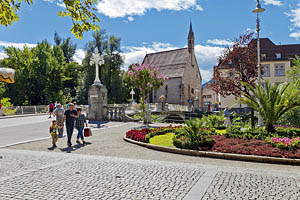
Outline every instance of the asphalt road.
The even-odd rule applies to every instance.
[[[40,116],[34,116],[28,117],[12,118],[0,119],[0,147],[1,147],[13,144],[32,140],[35,140],[48,137],[50,136],[48,130],[51,123],[51,122],[54,118],[49,119],[47,115],[44,115]]]
[[[51,123],[51,121],[56,118],[52,118],[50,120],[48,115],[44,115],[40,116],[21,117],[17,118],[6,118],[0,119],[0,148],[9,146],[20,143],[48,138],[50,137],[49,130]],[[110,122],[101,126],[109,127],[118,126],[121,122]],[[92,127],[97,125],[89,125]],[[64,134],[66,134],[66,130],[64,130]]]

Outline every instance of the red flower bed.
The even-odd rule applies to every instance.
[[[277,148],[268,143],[264,140],[260,140],[254,139],[249,140],[245,139],[229,138],[225,136],[212,136],[212,137],[216,143],[214,145],[212,150],[217,152],[228,153],[243,154],[248,155],[267,156],[274,157],[291,158],[296,159],[294,158],[300,159],[300,149],[294,149],[286,150]]]
[[[138,141],[145,142],[146,133],[147,134],[148,134],[150,130],[148,129],[143,129],[141,130],[131,130],[126,133],[126,137],[131,139],[134,140]]]

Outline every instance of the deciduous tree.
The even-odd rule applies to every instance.
[[[96,16],[95,11],[96,10],[94,6],[99,0],[63,0],[65,7],[64,11],[59,11],[58,15],[62,17],[70,17],[72,21],[73,25],[70,31],[74,34],[76,38],[82,39],[84,32],[92,30],[96,31],[100,29],[97,24],[101,20]],[[12,25],[13,22],[18,22],[19,18],[17,13],[21,8],[22,3],[25,3],[29,5],[33,4],[35,2],[32,0],[0,0],[0,24],[5,26]]]

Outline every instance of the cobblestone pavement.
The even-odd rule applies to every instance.
[[[234,200],[237,199],[257,199],[266,200],[270,199],[287,200],[295,200],[300,199],[300,175],[290,176],[285,176],[281,174],[275,174],[271,175],[258,173],[244,173],[220,171],[216,176],[213,181],[211,185],[204,195],[203,200],[209,200],[213,199],[217,200],[230,199]]]
[[[107,199],[182,199],[186,200],[215,199],[291,199],[289,200],[300,199],[300,166],[277,165],[195,157],[173,154],[151,150],[146,148],[124,142],[122,138],[127,130],[140,125],[135,123],[128,123],[100,129],[94,132],[93,136],[87,139],[88,145],[76,145],[72,148],[66,148],[65,138],[59,140],[57,150],[48,150],[51,140],[46,140],[19,145],[4,149],[0,149],[0,153],[3,157],[0,161],[0,199]]]
[[[52,159],[54,154],[28,151],[0,150],[0,153],[6,155],[0,160],[2,166],[11,173],[0,171],[0,199],[167,199],[182,199],[199,179],[205,170],[196,166],[180,165],[173,163],[159,163],[147,161],[111,158],[109,157],[70,155],[67,156],[60,153],[53,153],[59,158],[56,162]],[[23,161],[30,162],[33,166],[32,170],[25,170],[28,166],[24,168],[17,161]],[[47,160],[49,164],[41,165],[40,161]],[[14,166],[11,171],[8,166]]]
[[[253,169],[224,167],[199,164],[131,159],[102,156],[71,154],[17,150],[0,149],[0,154],[4,156],[0,161],[1,166],[0,177],[0,200],[13,199],[164,199],[168,200],[179,199],[195,200],[193,199],[209,199],[286,199],[295,200],[300,199],[300,173],[291,173],[287,172],[279,174],[275,171],[268,171]],[[214,172],[212,177],[205,177],[206,172]],[[194,193],[190,195],[192,189]]]

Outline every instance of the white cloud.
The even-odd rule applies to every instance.
[[[215,45],[228,46],[226,45],[231,46],[235,43],[234,42],[226,40],[220,39],[215,39],[211,40],[207,40],[207,43]]]
[[[282,5],[282,2],[279,0],[263,0],[263,2],[265,5],[269,5],[280,6]]]
[[[0,60],[8,57],[4,52],[0,52]]]
[[[82,61],[85,57],[85,51],[81,49],[77,49],[74,56],[73,57],[74,61],[80,64],[82,64]]]
[[[293,38],[298,39],[300,38],[300,32],[293,32],[288,35]]]
[[[60,7],[65,9],[66,7],[64,3],[62,2],[57,2],[56,5]]]
[[[30,48],[32,48],[36,46],[36,44],[24,43],[17,43],[4,41],[0,41],[0,46],[5,47],[12,47],[10,46],[17,48],[24,48],[22,47],[26,46]]]
[[[212,70],[206,70],[200,69],[200,71],[202,78],[202,83],[205,83],[213,78],[213,74]]]
[[[300,24],[300,5],[298,4],[299,7],[295,9],[293,9],[292,8],[291,13],[285,13],[286,15],[290,17],[290,22],[292,22],[293,26],[294,27],[290,29],[290,31],[294,31],[288,36],[295,38],[295,39],[299,39],[300,37],[300,30],[299,32]]]
[[[192,9],[201,10],[202,12],[203,8],[201,6],[197,4],[196,0],[141,0],[103,0],[98,3],[97,8],[99,13],[103,14],[111,18],[123,17],[127,16],[138,15],[143,15],[148,11],[152,9],[154,9],[158,11],[165,10],[174,10],[176,11]]]
[[[128,19],[128,21],[133,21],[135,19],[131,16],[129,16]]]
[[[214,46],[204,45],[197,44],[196,46],[195,44],[195,52],[198,63],[199,68],[201,69],[201,74],[203,79],[203,83],[211,79],[213,71],[213,66],[217,64],[218,55],[219,56],[220,56],[224,49],[223,47],[218,47]],[[181,47],[176,47],[168,43],[161,43],[155,42],[150,45],[148,45],[137,47],[129,46],[131,47],[126,47],[123,49],[124,51],[123,55],[125,59],[124,63],[124,67],[127,68],[130,64],[137,63],[142,63],[143,60],[147,52],[148,53],[152,53],[161,51],[165,51],[175,49]]]

